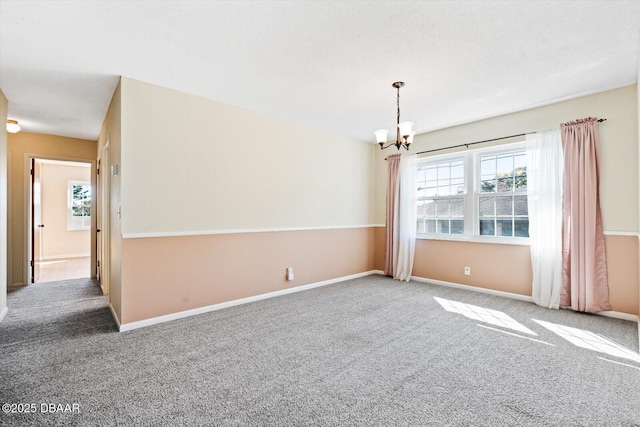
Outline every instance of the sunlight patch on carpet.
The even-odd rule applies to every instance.
[[[571,327],[539,320],[533,319],[532,320],[563,338],[573,344],[579,347],[634,361],[640,363],[640,355],[602,336],[586,330]]]
[[[471,319],[514,330],[532,335],[538,335],[505,313],[500,311],[485,308],[452,300],[435,297],[434,298],[446,311],[461,314],[466,317]]]

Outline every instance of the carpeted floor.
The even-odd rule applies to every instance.
[[[9,314],[0,325],[0,403],[35,404],[37,413],[0,414],[1,425],[162,425],[345,426],[640,426],[640,361],[636,323],[566,311],[547,310],[529,303],[420,283],[400,283],[378,275],[363,278],[118,334],[104,299],[94,281],[80,280],[34,285],[9,292]],[[41,413],[42,404],[61,404],[80,409],[80,413]]]

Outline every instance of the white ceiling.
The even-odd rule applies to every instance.
[[[0,87],[9,101],[9,118],[18,119],[24,131],[96,139],[120,74],[373,143],[373,129],[394,128],[396,94],[390,83],[400,79],[407,83],[401,91],[402,120],[413,120],[419,133],[636,83],[640,48],[640,1],[175,1],[81,2],[0,0]]]

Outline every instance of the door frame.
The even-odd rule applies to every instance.
[[[31,189],[30,205],[31,225],[30,231],[32,232],[31,238],[30,265],[28,283],[34,283],[38,281],[39,277],[39,267],[38,262],[41,261],[42,253],[42,234],[43,230],[37,228],[42,228],[42,205],[41,164],[38,159],[32,158],[30,163]],[[36,217],[38,217],[40,224],[35,224]],[[37,185],[39,187],[37,193],[35,190]],[[38,196],[36,199],[36,193]]]
[[[107,139],[104,147],[99,151],[98,156],[99,171],[96,175],[97,180],[96,184],[96,231],[95,235],[97,240],[96,251],[100,256],[96,256],[99,263],[99,282],[104,296],[109,294],[110,274],[110,191],[111,178],[110,169],[111,165],[110,156],[110,135],[107,135]],[[98,252],[98,245],[100,245],[100,249]],[[101,229],[98,234],[97,229]]]
[[[23,229],[23,285],[32,285],[32,280],[30,263],[32,259],[33,217],[32,219],[31,203],[33,196],[32,192],[31,167],[31,163],[32,159],[39,160],[48,160],[87,163],[91,164],[91,178],[92,194],[95,194],[96,184],[96,160],[92,159],[57,156],[35,153],[24,153],[24,168]],[[90,245],[91,255],[91,277],[95,277],[96,265],[96,198],[92,196],[91,207],[91,241]]]

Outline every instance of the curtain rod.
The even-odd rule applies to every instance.
[[[446,147],[434,149],[423,151],[416,153],[416,155],[434,152],[451,149],[455,148],[466,147],[468,148],[469,146],[484,143],[496,141],[506,139],[523,136],[527,135],[527,133],[520,133],[522,134],[517,134],[501,137],[490,139],[457,145]],[[598,119],[597,122],[602,122],[608,119]],[[535,132],[527,132],[530,133],[537,133]],[[383,159],[387,161],[387,158]]]

